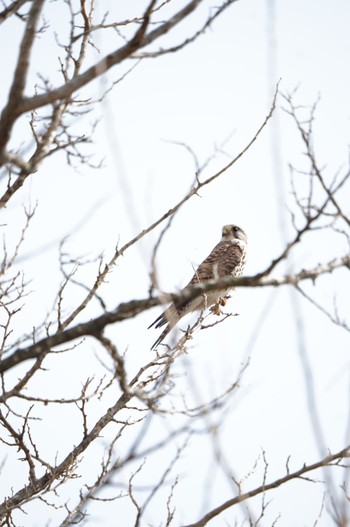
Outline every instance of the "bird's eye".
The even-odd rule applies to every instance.
[[[240,229],[236,226],[234,226],[233,229],[234,232],[236,232]]]

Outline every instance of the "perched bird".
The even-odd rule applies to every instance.
[[[197,284],[206,282],[213,279],[218,279],[229,276],[241,276],[246,259],[247,237],[243,229],[235,225],[225,225],[222,230],[222,236],[221,240],[214,248],[207,258],[201,263],[190,281],[186,287],[190,287]],[[225,288],[227,289],[214,290],[190,300],[186,300],[173,303],[150,325],[148,329],[152,327],[159,328],[166,324],[167,326],[151,348],[151,351],[158,346],[181,318],[190,313],[210,307],[212,312],[218,315],[221,315],[220,306],[225,305],[227,300],[226,296],[232,288]]]

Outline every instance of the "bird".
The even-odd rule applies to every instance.
[[[230,224],[223,226],[221,239],[204,261],[200,264],[186,288],[214,279],[218,279],[230,276],[236,277],[241,275],[246,261],[247,247],[247,236],[243,229],[239,226]],[[208,308],[217,315],[221,314],[220,306],[226,305],[227,299],[227,295],[232,290],[232,286],[224,289],[214,290],[204,294],[204,293],[193,299],[172,302],[168,308],[149,325],[148,330],[152,327],[157,329],[165,325],[167,326],[152,346],[151,350],[155,349],[164,339],[179,321],[184,316],[195,311]]]

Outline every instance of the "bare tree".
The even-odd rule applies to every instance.
[[[45,174],[48,159],[63,156],[73,179],[80,170],[98,171],[104,164],[94,149],[93,140],[98,120],[96,108],[142,62],[182,51],[201,36],[236,0],[225,0],[218,4],[199,0],[184,2],[180,8],[172,0],[144,2],[142,6],[113,6],[108,13],[95,12],[94,0],[54,2],[18,0],[3,2],[0,21],[3,26],[14,23],[21,37],[13,73],[8,80],[8,96],[0,117],[1,206],[5,219],[1,222],[4,236],[1,270],[1,408],[0,412],[2,484],[0,511],[1,525],[39,525],[37,518],[51,517],[53,525],[88,524],[92,507],[98,502],[101,511],[110,506],[123,525],[178,525],[191,522],[191,526],[202,526],[230,510],[232,524],[262,525],[268,506],[266,495],[294,480],[312,482],[322,478],[327,512],[335,526],[349,525],[348,482],[349,433],[342,447],[330,453],[315,401],[312,375],[304,343],[300,339],[300,355],[304,368],[308,405],[320,456],[294,468],[286,458],[284,471],[277,477],[269,477],[269,455],[264,449],[252,468],[247,461],[247,477],[237,476],[221,445],[223,423],[239,399],[241,382],[249,368],[252,341],[237,376],[217,394],[201,397],[198,381],[191,368],[191,348],[200,332],[208,333],[235,315],[229,312],[218,319],[205,312],[192,319],[190,325],[151,355],[146,347],[136,356],[119,345],[116,329],[127,321],[130,335],[137,315],[175,299],[188,299],[223,286],[248,289],[258,296],[263,289],[288,287],[342,331],[349,332],[350,324],[338,304],[332,276],[341,272],[346,284],[350,265],[350,219],[345,196],[349,183],[349,165],[332,174],[319,164],[312,135],[317,104],[310,109],[296,105],[298,94],[281,95],[277,88],[268,114],[261,119],[247,144],[223,162],[223,144],[202,164],[191,147],[182,143],[195,167],[190,188],[176,201],[122,244],[116,237],[114,249],[107,255],[80,256],[67,248],[68,239],[57,242],[59,258],[56,268],[43,268],[55,287],[52,310],[33,301],[30,266],[33,254],[29,252],[31,232],[37,209],[29,200],[19,214],[18,204],[31,181]],[[159,251],[178,211],[208,186],[212,186],[249,151],[264,131],[280,103],[300,138],[304,156],[301,168],[291,166],[290,238],[278,254],[268,254],[269,264],[254,275],[216,280],[200,284],[179,294],[160,291],[157,262]],[[211,452],[229,487],[230,497],[219,499],[215,506],[205,506],[201,514],[192,509],[182,515],[181,488],[185,468],[196,471],[196,463],[182,461],[191,448],[198,451]],[[149,292],[123,301],[114,290],[114,306],[110,309],[109,284],[118,274],[118,262],[127,262],[130,255],[152,231],[158,236],[148,257]],[[335,241],[329,257],[318,258],[306,268],[289,262],[306,241],[321,236]],[[55,40],[55,65],[49,73],[39,62],[40,48]],[[198,12],[203,21],[182,39],[176,29]],[[325,305],[318,284],[325,280],[334,294],[334,303]],[[197,493],[205,503],[206,485],[202,473],[193,475]],[[116,80],[103,80],[103,93],[96,89],[96,82],[118,67]],[[182,378],[185,370],[191,378],[192,392],[188,392]],[[136,192],[138,181],[131,181],[126,192]],[[92,375],[85,375],[84,362],[92,364]],[[296,317],[301,335],[304,319]],[[251,473],[260,478],[257,484],[251,483]],[[45,252],[35,252],[36,259],[45,257]],[[259,322],[252,334],[253,341],[259,331]],[[342,473],[340,486],[336,470]]]

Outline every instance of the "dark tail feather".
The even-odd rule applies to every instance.
[[[165,315],[165,312],[163,313],[155,319],[147,329],[149,329],[154,326],[156,327],[154,328],[158,328],[162,326],[168,322],[168,321]]]
[[[180,317],[174,304],[171,304],[163,313],[156,318],[148,328],[148,329],[152,327],[159,328],[167,324],[166,328],[164,330],[159,337],[152,346],[151,350],[155,349],[164,339],[171,330],[174,327],[181,317]]]
[[[167,326],[151,347],[151,351],[155,349],[164,339],[170,331],[171,329],[171,327],[169,323]],[[157,320],[149,327],[153,326],[158,319]],[[159,325],[155,326],[158,327],[159,327]],[[165,323],[164,321],[163,323]],[[161,323],[160,325],[162,325]]]

